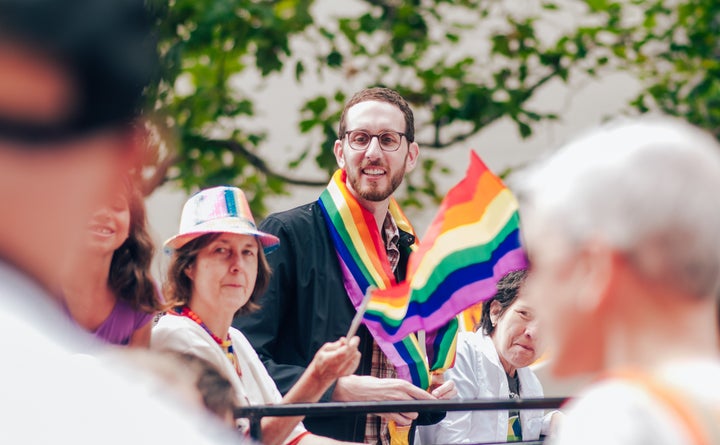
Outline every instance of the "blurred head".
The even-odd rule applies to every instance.
[[[200,394],[204,405],[208,410],[222,420],[235,427],[234,409],[238,404],[235,397],[235,392],[229,380],[223,376],[213,364],[202,358],[195,355],[185,353],[183,354],[178,353],[177,357],[180,362],[191,371],[196,378],[196,387]]]
[[[338,138],[335,144],[334,151],[338,165],[347,172],[346,184],[355,197],[368,204],[387,200],[400,185],[406,172],[413,171],[420,150],[414,140],[414,121],[412,112],[406,101],[395,91],[384,88],[371,88],[355,94],[346,105],[341,116]]]
[[[157,72],[156,42],[152,34],[153,21],[146,10],[144,0],[111,0],[103,2],[88,0],[0,0],[0,44],[7,58],[2,74],[8,83],[2,83],[0,102],[0,136],[30,146],[54,145],[59,140],[72,140],[80,136],[123,125],[131,125],[140,112],[143,101],[142,92]]]
[[[235,392],[231,384],[217,369],[213,364],[202,358],[191,354],[167,350],[150,350],[142,348],[122,348],[114,352],[119,355],[109,357],[121,360],[118,365],[123,366],[129,365],[133,371],[139,370],[148,372],[162,382],[180,401],[197,408],[206,409],[230,425],[234,427],[234,409],[236,405]]]
[[[118,191],[111,200],[105,203],[94,212],[87,226],[86,243],[82,250],[87,250],[98,255],[111,255],[127,241],[131,230],[131,219],[132,215],[130,207],[130,200],[133,198],[129,189]]]
[[[257,309],[256,301],[265,290],[269,281],[270,269],[264,254],[278,247],[279,239],[273,235],[258,231],[244,194],[239,188],[222,186],[203,190],[191,197],[184,205],[178,234],[166,241],[165,246],[175,250],[170,266],[166,286],[166,295],[177,305],[203,305],[239,315]]]
[[[717,298],[720,280],[720,206],[715,204],[720,186],[720,147],[714,138],[683,122],[666,118],[616,122],[605,126],[565,146],[547,161],[528,173],[520,194],[524,238],[531,265],[531,272],[526,288],[528,297],[536,301],[542,328],[552,342],[556,372],[560,374],[587,371],[589,364],[605,353],[602,343],[608,334],[608,316],[632,326],[632,316],[642,316],[643,308],[634,308],[641,300],[645,311],[668,304],[667,295],[672,295],[674,303],[691,304],[698,301]],[[598,311],[607,301],[613,301],[613,311]]]
[[[143,0],[95,2],[91,0],[0,0],[0,97],[0,200],[13,213],[2,220],[0,233],[0,257],[22,268],[51,290],[59,289],[65,257],[80,240],[92,211],[119,189],[122,176],[135,160],[138,142],[133,124],[139,114],[143,88],[149,83],[157,65],[154,40],[150,38],[152,22],[145,13]]]
[[[480,324],[483,334],[489,336],[493,341],[502,365],[507,373],[512,376],[518,368],[522,368],[530,365],[540,356],[542,349],[537,330],[537,324],[534,309],[522,295],[521,288],[525,280],[527,273],[524,269],[507,273],[498,283],[496,294],[490,299],[483,303],[482,314]]]

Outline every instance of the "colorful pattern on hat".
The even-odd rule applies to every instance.
[[[191,240],[208,233],[232,233],[252,235],[260,239],[267,254],[276,248],[279,242],[277,237],[257,230],[248,202],[243,192],[237,187],[221,186],[202,190],[187,200],[183,208],[180,225],[179,233],[165,242],[165,246],[174,249],[178,249]]]

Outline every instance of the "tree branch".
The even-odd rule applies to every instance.
[[[433,122],[434,132],[434,141],[417,141],[421,147],[436,149],[443,149],[464,141],[478,133],[479,130],[495,121],[507,115],[506,111],[498,111],[493,114],[485,116],[480,122],[476,122],[472,129],[467,132],[458,134],[446,141],[441,142],[439,136],[442,125],[439,121]],[[521,103],[523,103],[529,99],[539,87],[543,85],[558,75],[558,70],[554,69],[536,82],[536,83],[523,92]]]
[[[177,163],[180,158],[176,155],[168,155],[167,157],[157,164],[151,176],[147,178],[143,178],[142,185],[144,196],[149,196],[155,189],[164,184],[167,180],[167,172],[169,168]]]
[[[266,161],[247,149],[244,145],[237,141],[232,139],[222,140],[218,140],[201,138],[201,143],[209,146],[226,148],[236,155],[240,155],[244,158],[257,170],[267,176],[276,178],[293,185],[308,186],[327,186],[328,179],[316,180],[310,180],[294,178],[275,171],[267,165]]]

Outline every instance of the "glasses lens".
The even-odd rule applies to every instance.
[[[351,148],[358,150],[363,150],[367,148],[371,140],[371,136],[367,133],[362,131],[352,131],[348,133],[348,141]]]
[[[401,138],[400,134],[393,132],[387,132],[379,135],[378,136],[380,143],[381,148],[386,151],[394,151],[398,149],[401,142]]]

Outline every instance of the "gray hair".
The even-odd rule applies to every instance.
[[[720,283],[720,144],[710,135],[684,122],[670,118],[646,118],[615,121],[568,144],[547,160],[526,173],[519,185],[522,217],[527,229],[525,236],[554,230],[572,246],[578,247],[593,239],[599,239],[624,253],[645,276],[660,281],[666,281],[680,291],[698,297],[717,297]]]

